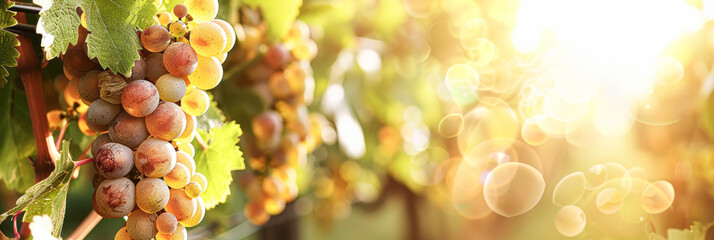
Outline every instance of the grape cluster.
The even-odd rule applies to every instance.
[[[126,225],[117,232],[115,239],[187,239],[186,227],[198,225],[205,215],[205,204],[200,195],[206,190],[208,182],[205,176],[197,172],[194,157],[195,151],[190,143],[196,137],[197,117],[205,113],[209,107],[209,97],[205,91],[217,87],[223,76],[222,62],[235,43],[236,35],[232,26],[223,20],[214,19],[218,10],[218,1],[187,0],[185,4],[175,5],[173,13],[161,12],[156,15],[155,24],[139,32],[142,48],[142,58],[135,61],[131,76],[123,76],[101,68],[96,59],[88,59],[86,52],[86,25],[80,28],[80,39],[76,46],[72,45],[62,57],[65,76],[58,77],[55,83],[64,93],[64,99],[69,106],[69,112],[79,113],[79,129],[86,135],[98,135],[91,145],[91,152],[96,173],[93,183],[96,190],[93,196],[93,208],[103,218],[116,218],[128,216]],[[62,111],[54,110],[47,113],[51,125],[62,124],[69,115]]]
[[[310,27],[302,21],[295,21],[286,35],[277,43],[266,38],[266,26],[262,19],[260,10],[241,6],[238,16],[234,20],[240,48],[231,55],[230,61],[239,64],[250,64],[237,80],[237,84],[243,88],[253,90],[261,95],[269,105],[260,113],[252,117],[252,121],[244,125],[250,125],[250,130],[246,136],[248,160],[252,173],[245,174],[239,184],[246,191],[249,201],[245,206],[244,213],[253,224],[260,225],[266,223],[272,215],[281,214],[287,202],[293,201],[298,196],[297,173],[296,168],[305,162],[308,153],[321,143],[320,126],[327,124],[327,120],[321,115],[309,112],[307,107],[312,101],[314,83],[310,62],[317,54],[316,44],[310,37]]]

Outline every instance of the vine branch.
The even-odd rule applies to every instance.
[[[102,218],[101,216],[97,214],[93,209],[89,214],[80,224],[74,231],[67,239],[68,240],[80,240],[85,238],[88,234],[99,222]]]

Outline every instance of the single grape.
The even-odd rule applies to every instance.
[[[181,107],[184,111],[190,115],[195,116],[199,116],[205,113],[209,107],[210,101],[207,93],[200,89],[193,88],[189,89],[181,100]]]
[[[49,126],[51,131],[56,131],[63,127],[66,123],[67,125],[67,120],[65,112],[60,110],[51,110],[46,114]]]
[[[149,51],[156,53],[164,51],[169,45],[171,40],[171,37],[168,30],[164,27],[160,25],[153,25],[148,27],[142,32],[141,37],[141,41],[143,48]]]
[[[111,179],[107,179],[100,184],[94,194],[94,201],[95,205],[94,210],[101,216],[105,218],[117,218],[122,217],[130,213],[135,206],[134,191],[135,186],[129,179],[122,177],[123,178]]]
[[[93,162],[95,168],[99,174],[106,178],[112,179],[122,177],[128,173],[132,169],[134,160],[133,152],[127,147],[118,143],[106,143],[99,148]]]
[[[126,227],[127,231],[131,237],[135,240],[149,240],[153,238],[158,232],[156,228],[156,220],[157,216],[153,213],[147,213],[141,210],[142,209],[138,209],[131,212],[127,218]]]
[[[283,190],[284,192],[285,185],[283,180],[276,176],[273,175],[265,177],[262,181],[262,188],[265,195],[272,196],[279,196],[279,195]]]
[[[161,102],[153,113],[145,117],[145,120],[147,128],[150,134],[156,138],[168,141],[172,140],[180,136],[186,128],[186,119],[185,115],[179,106],[170,102]]]
[[[148,81],[144,80],[136,80],[131,82],[124,88],[121,99],[122,99],[122,106],[127,113],[135,117],[144,117],[152,113],[157,108],[160,99],[158,90],[155,85]]]
[[[147,67],[146,76],[147,80],[155,83],[160,77],[168,73],[169,73],[166,69],[164,65],[163,58],[164,55],[161,53],[153,53],[148,55],[145,59]]]
[[[195,150],[192,144],[188,142],[178,142],[177,144],[177,148],[181,151],[185,152],[190,155],[188,156],[194,157],[195,153]]]
[[[269,47],[265,54],[264,59],[265,63],[269,66],[274,69],[280,68],[286,64],[289,60],[290,54],[287,48],[283,44],[277,43],[279,44],[274,44]]]
[[[272,149],[276,147],[280,140],[280,136],[282,132],[283,128],[282,117],[277,112],[273,111],[266,111],[253,118],[252,123],[253,134],[255,135],[259,148],[264,149]]]
[[[188,115],[190,114],[185,113],[187,122],[186,124],[186,128],[182,134],[178,138],[178,140],[188,142],[192,141],[194,137],[196,132],[195,130],[197,126],[197,121],[196,116]]]
[[[200,195],[203,190],[202,191],[201,186],[198,182],[192,181],[185,186],[185,191],[188,197],[189,196],[191,198],[196,198]]]
[[[172,17],[170,13],[165,11],[163,11],[157,13],[157,18],[159,19],[159,23],[164,26],[168,25],[172,20]]]
[[[173,147],[169,142],[154,138],[149,138],[140,144],[136,152],[135,164],[138,170],[143,174],[149,177],[162,177],[169,173],[173,169],[176,164],[176,152]]]
[[[183,22],[179,20],[172,22],[169,26],[169,31],[172,37],[179,38],[179,37],[183,37],[187,32],[187,28],[184,22]]]
[[[193,181],[199,183],[201,187],[203,193],[207,188],[207,181],[206,177],[202,174],[198,172],[197,172],[191,176],[190,181]]]
[[[147,177],[139,181],[136,185],[136,204],[142,211],[150,213],[154,213],[159,211],[167,205],[170,195],[169,189],[162,179],[156,178]]]
[[[137,60],[136,59],[132,68],[132,73],[130,77],[129,76],[129,81],[132,81],[141,80],[145,79],[146,67],[146,62],[142,59],[141,58]]]
[[[188,184],[190,180],[190,170],[184,165],[180,163],[176,163],[176,164],[172,171],[165,175],[164,178],[165,184],[174,189],[178,189],[182,188]]]
[[[182,189],[170,189],[170,198],[168,203],[165,208],[166,211],[174,214],[178,221],[181,221],[189,219],[195,214],[197,206],[197,200],[188,197]]]
[[[174,233],[178,226],[178,221],[175,216],[171,213],[167,212],[165,212],[160,215],[159,216],[156,222],[156,226],[159,232],[159,233],[168,234]]]
[[[156,240],[186,240],[188,239],[188,235],[187,231],[183,225],[179,224],[178,224],[176,229],[172,234],[168,234],[160,233],[156,235]]]
[[[223,20],[219,19],[215,19],[211,21],[217,24],[223,29],[226,34],[227,38],[227,42],[225,47],[221,53],[226,53],[231,50],[234,46],[236,41],[236,33],[233,26],[232,26],[227,22]]]
[[[177,163],[181,163],[182,164],[188,168],[190,173],[190,176],[193,176],[196,172],[195,167],[196,169],[196,165],[194,159],[187,153],[183,151],[177,151]]]
[[[265,210],[262,204],[258,201],[251,201],[245,205],[244,210],[244,214],[246,217],[252,224],[257,225],[263,225],[269,220],[270,216]]]
[[[186,17],[188,11],[186,5],[182,4],[178,4],[173,7],[174,16],[175,14],[178,18],[182,18]]]
[[[92,143],[91,148],[91,153],[93,157],[97,155],[98,151],[98,149],[102,146],[107,143],[112,142],[112,141],[109,136],[108,133],[104,133],[96,137]]]
[[[265,212],[269,214],[270,215],[276,215],[282,212],[285,208],[286,202],[279,196],[268,197],[266,196],[262,201],[264,206]]]
[[[270,78],[268,83],[272,94],[275,98],[282,99],[286,99],[293,96],[293,92],[283,72],[279,71],[274,73]]]
[[[63,92],[64,90],[67,86],[69,82],[69,80],[66,76],[62,74],[63,75],[58,75],[54,80],[54,87],[57,92]]]
[[[205,90],[209,90],[215,88],[220,82],[223,77],[223,69],[220,62],[214,57],[208,57],[198,56],[198,65],[195,71],[190,75],[188,77],[192,85],[196,86],[197,88]]]
[[[192,29],[191,33],[190,42],[191,45],[199,55],[207,57],[212,57],[221,54],[225,48],[227,43],[227,38],[226,33],[221,26],[213,22],[202,22]]]
[[[84,49],[84,45],[79,43],[76,45],[72,45],[68,46],[61,58],[64,64],[71,66],[72,69],[81,72],[87,72],[97,67],[97,64],[89,59]]]
[[[196,22],[202,22],[209,21],[213,20],[216,16],[218,12],[219,6],[218,0],[186,0],[184,4],[188,10],[188,14],[190,14]]]
[[[114,240],[133,240],[127,231],[127,227],[125,226],[118,230],[118,231],[115,236]]]
[[[77,83],[78,91],[80,98],[86,102],[90,103],[100,98],[99,86],[98,81],[98,75],[101,71],[94,70],[87,73],[79,79]]]
[[[119,105],[109,103],[102,99],[97,99],[90,105],[87,111],[87,123],[90,128],[96,131],[101,132],[106,131],[109,125],[121,111],[121,106]]]
[[[125,112],[121,112],[110,124],[108,134],[112,141],[120,143],[132,149],[136,149],[143,141],[149,137],[149,133],[146,127],[145,123],[144,118],[140,118],[134,117]]]
[[[193,73],[197,66],[198,60],[197,56],[197,52],[193,49],[191,45],[181,42],[174,42],[168,47],[164,53],[163,58],[163,63],[168,72],[175,76],[180,78],[185,77]]]
[[[180,101],[183,97],[186,91],[186,85],[183,79],[170,74],[165,74],[156,81],[156,87],[158,90],[159,95],[162,100],[169,102],[176,102]]]
[[[197,200],[197,207],[196,211],[191,218],[180,222],[180,223],[186,227],[192,227],[198,225],[202,220],[205,217],[206,209],[204,200],[200,197],[198,197],[194,199]]]

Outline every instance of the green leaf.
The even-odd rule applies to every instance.
[[[0,89],[0,115],[5,116],[0,119],[0,152],[5,153],[0,156],[0,178],[8,188],[20,192],[30,187],[34,182],[35,175],[29,160],[29,158],[35,154],[36,150],[28,106],[25,93],[14,84],[15,78],[10,78],[10,84],[4,88]]]
[[[209,94],[210,99],[210,104],[208,110],[202,115],[197,117],[197,122],[198,128],[200,128],[207,131],[214,128],[221,126],[225,122],[226,118],[221,110],[217,107],[217,103],[213,99],[213,95]]]
[[[20,45],[20,44],[16,37],[17,35],[4,30],[0,30],[0,88],[7,83],[6,77],[10,76],[6,68],[7,67],[13,67],[17,66],[16,60],[20,55],[15,47]],[[0,14],[0,29],[3,29],[17,24],[17,21],[12,17],[16,14],[11,11],[7,11],[8,8],[14,5],[14,3],[10,1],[3,1],[0,4],[1,9]]]
[[[208,183],[207,189],[201,195],[206,205],[206,209],[211,209],[220,203],[224,203],[228,195],[230,195],[230,185],[233,180],[231,171],[236,170],[240,170],[245,168],[243,156],[237,144],[242,131],[237,123],[230,121],[217,128],[210,129],[210,133],[198,127],[197,132],[207,145],[206,150],[196,141],[193,143],[196,150],[196,153],[194,158],[197,166],[197,171],[206,176]]]
[[[79,37],[78,28],[80,25],[80,17],[76,14],[76,10],[79,4],[79,0],[33,0],[34,3],[42,6],[37,26],[37,32],[43,35],[41,45],[44,49],[46,58],[51,59],[57,57],[66,51],[70,43],[76,45]]]
[[[28,222],[32,221],[32,217],[38,215],[49,215],[53,223],[54,227],[52,234],[57,237],[59,237],[64,219],[66,207],[66,199],[69,183],[75,164],[71,159],[69,152],[69,141],[64,140],[62,144],[60,155],[60,159],[55,163],[55,169],[48,177],[29,188],[16,202],[17,206],[0,215],[0,222],[10,216],[22,211],[27,211],[22,220]]]
[[[136,33],[139,28],[143,29],[150,26],[154,23],[153,17],[156,12],[156,8],[151,1],[121,0],[82,0],[81,4],[86,13],[87,28],[90,33],[87,38],[87,53],[90,59],[96,57],[103,68],[108,68],[116,73],[120,73],[126,76],[130,76],[134,61],[140,59],[140,55],[138,51],[142,48],[139,39]]]
[[[299,9],[302,4],[302,0],[273,0],[269,1],[261,0],[244,0],[243,2],[248,5],[254,7],[259,7],[262,11],[264,19],[268,26],[268,35],[274,40],[280,40],[287,32],[299,14]]]
[[[135,60],[140,58],[139,52],[141,45],[136,32],[153,24],[153,17],[156,12],[156,8],[151,1],[121,0],[35,0],[36,4],[43,6],[38,26],[38,32],[43,34],[42,45],[45,49],[47,58],[53,58],[66,51],[69,43],[75,44],[78,40],[78,28],[81,22],[75,11],[76,7],[81,7],[86,15],[87,28],[90,33],[87,37],[87,55],[91,58],[97,58],[103,68],[108,68],[114,72],[129,76]]]

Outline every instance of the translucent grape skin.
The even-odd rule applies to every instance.
[[[218,55],[222,53],[226,46],[227,42],[227,38],[226,33],[221,26],[213,22],[203,22],[192,28],[190,42],[191,45],[199,55],[207,57],[213,57]]]
[[[185,115],[180,107],[174,103],[168,102],[161,102],[154,112],[146,117],[145,120],[147,128],[150,134],[156,138],[168,141],[172,140],[180,136],[183,132],[185,130],[187,121]]]
[[[187,219],[188,220],[181,221],[181,224],[186,227],[192,227],[198,225],[202,220],[205,216],[206,211],[205,204],[204,200],[200,197],[194,198],[197,202],[197,206],[196,211],[191,218]]]
[[[195,116],[199,116],[205,113],[209,106],[209,98],[206,92],[200,89],[188,89],[187,92],[181,100],[181,107],[184,111],[190,115]]]
[[[165,208],[166,211],[172,213],[176,217],[178,221],[181,221],[189,219],[195,214],[196,210],[198,204],[196,199],[189,198],[182,189],[170,189],[170,198],[168,203]]]
[[[177,144],[177,148],[181,151],[186,152],[189,156],[193,157],[195,154],[195,150],[192,144],[188,142],[176,142]]]
[[[185,113],[187,121],[186,128],[182,134],[177,139],[186,140],[189,142],[194,139],[195,130],[197,126],[197,121],[196,117]]]
[[[178,226],[178,221],[175,216],[171,213],[167,212],[165,212],[158,216],[156,223],[156,226],[160,233],[166,234],[170,234],[176,231],[176,230]]]
[[[186,5],[182,4],[177,4],[176,6],[175,4],[173,11],[174,15],[175,15],[179,18],[184,18],[187,14],[187,10],[188,12]]]
[[[97,132],[91,129],[88,125],[86,119],[86,113],[84,113],[80,115],[78,121],[78,127],[82,133],[88,136],[91,136],[96,134]]]
[[[127,231],[127,227],[125,226],[120,229],[119,229],[114,238],[114,240],[133,240]]]
[[[223,69],[219,60],[214,57],[208,57],[198,56],[198,63],[197,67],[194,72],[190,75],[188,75],[188,79],[190,80],[191,84],[195,86],[200,89],[209,90],[215,88],[220,82],[223,77]]]
[[[164,55],[161,53],[153,53],[148,55],[145,59],[146,65],[147,66],[145,75],[146,79],[152,82],[156,82],[159,78],[165,74],[169,73],[164,65],[163,58]]]
[[[157,16],[159,20],[160,24],[165,26],[166,25],[172,21],[172,16],[169,12],[163,11],[158,13],[157,12]]]
[[[94,71],[90,71],[80,78],[77,84],[79,94],[81,99],[89,103],[93,102],[100,98],[99,88],[97,75],[102,71]]]
[[[178,223],[177,229],[171,234],[166,234],[160,233],[156,236],[156,240],[184,240],[188,239],[188,234],[186,229],[183,225],[179,224]]]
[[[185,187],[184,189],[186,194],[191,198],[196,198],[200,195],[202,191],[201,186],[198,182],[192,181],[190,181]]]
[[[181,151],[177,151],[177,163],[181,163],[182,164],[188,168],[190,173],[190,176],[192,176],[197,172],[195,171],[196,165],[194,160],[188,153]]]
[[[177,163],[171,172],[164,176],[165,184],[174,189],[178,189],[182,188],[188,184],[190,180],[190,170],[184,165],[180,163]]]
[[[112,141],[120,143],[132,149],[136,149],[143,141],[149,137],[149,133],[146,127],[145,123],[144,118],[140,118],[134,117],[125,112],[121,112],[110,124],[108,134]]]
[[[217,24],[223,29],[226,34],[227,38],[227,42],[226,45],[221,53],[226,53],[231,50],[234,46],[236,41],[236,33],[233,26],[232,26],[227,22],[223,20],[219,19],[215,19],[211,21]]]
[[[169,142],[154,138],[147,139],[137,148],[135,160],[135,164],[138,170],[143,174],[149,177],[162,177],[169,173],[176,165],[176,152],[173,147]]]
[[[130,77],[129,76],[129,81],[133,81],[145,79],[146,66],[146,62],[142,59],[141,58],[137,60],[135,60],[134,65],[132,68],[132,73]]]
[[[193,18],[197,22],[201,22],[213,20],[216,16],[219,8],[219,4],[217,0],[188,0],[184,3],[188,10],[188,12]]]
[[[280,135],[282,132],[283,127],[282,118],[277,112],[273,111],[266,111],[255,117],[252,121],[252,125],[253,133],[255,136],[259,147],[263,149],[271,149],[277,146],[280,140]]]
[[[137,240],[149,240],[153,238],[158,232],[155,222],[157,217],[156,214],[151,213],[147,213],[141,210],[142,209],[138,209],[131,212],[127,218],[126,227],[128,232],[132,239]]]
[[[171,40],[171,36],[166,28],[160,25],[153,25],[148,27],[142,32],[141,37],[141,42],[143,47],[147,50],[151,52],[160,52],[165,50],[169,45]]]
[[[126,175],[132,169],[134,161],[134,156],[132,150],[125,146],[118,143],[106,143],[99,148],[93,162],[95,168],[99,174],[106,178],[111,179],[122,177]]]
[[[183,22],[179,20],[172,22],[169,26],[169,31],[172,37],[179,38],[184,36],[187,32],[187,28],[184,22]]]
[[[206,190],[207,188],[207,181],[206,177],[202,174],[198,172],[197,172],[191,176],[190,181],[193,181],[199,183],[201,186],[202,192]]]
[[[162,179],[149,177],[141,180],[137,183],[136,188],[136,205],[143,211],[149,213],[154,213],[159,211],[167,205],[170,195],[169,189]]]
[[[108,126],[111,122],[121,111],[121,106],[113,104],[107,102],[102,99],[97,99],[90,105],[87,111],[87,116],[86,120],[89,127],[93,130],[100,132],[106,131],[108,128]]]
[[[186,91],[186,84],[184,80],[180,78],[170,74],[165,74],[156,81],[156,87],[158,90],[159,95],[162,100],[169,102],[176,102],[180,101],[183,97]]]
[[[129,114],[135,117],[143,117],[150,114],[155,110],[159,103],[159,92],[155,85],[148,81],[144,80],[136,80],[131,82],[124,88],[121,99],[124,110]]]
[[[198,60],[197,56],[197,52],[193,49],[191,45],[181,42],[175,42],[168,46],[165,51],[163,55],[163,63],[168,72],[177,77],[185,77],[194,72],[197,66]]]
[[[135,194],[134,190],[135,186],[129,179],[122,177],[123,178],[112,179],[108,179],[102,182],[97,188],[94,195],[94,210],[101,216],[109,219],[122,217],[130,213],[134,209],[135,203],[134,194]]]

